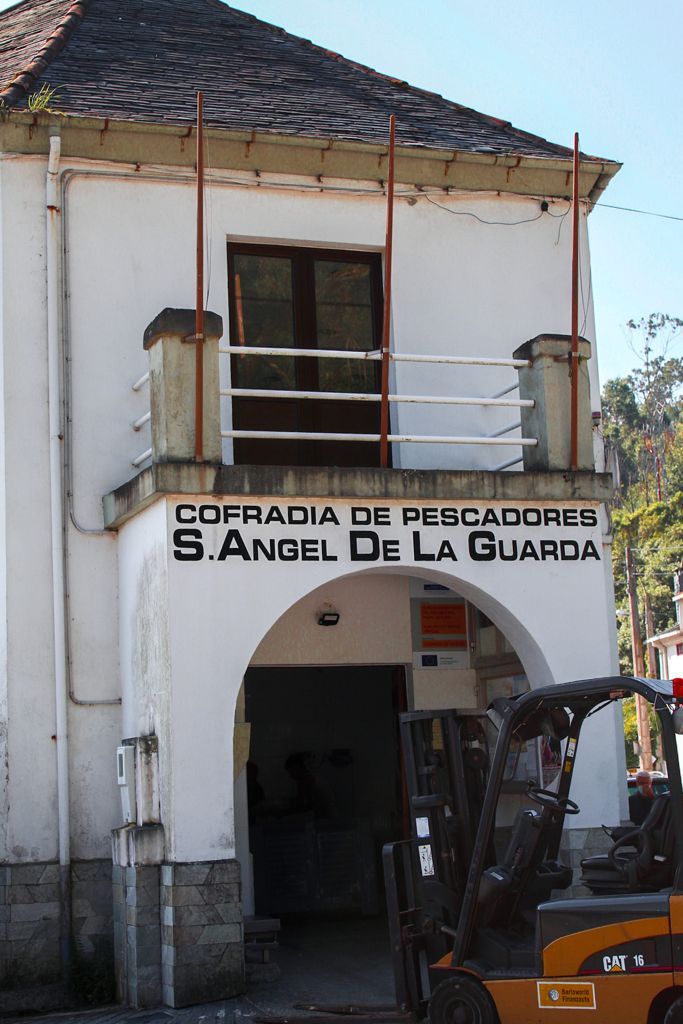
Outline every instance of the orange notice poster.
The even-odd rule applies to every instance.
[[[423,602],[420,607],[420,625],[422,637],[422,649],[465,649],[467,629],[466,624],[466,608],[464,603],[447,602],[433,603]]]
[[[420,607],[422,633],[428,635],[462,635],[466,634],[466,611],[464,603],[429,603],[425,602]]]

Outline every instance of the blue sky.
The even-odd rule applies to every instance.
[[[606,203],[683,216],[681,192],[683,76],[680,65],[680,40],[683,33],[683,6],[679,0],[661,0],[648,6],[634,0],[578,0],[566,5],[553,0],[518,0],[515,4],[483,0],[477,5],[459,0],[311,0],[234,0],[234,6],[371,66],[560,143],[571,145],[574,131],[579,130],[583,151],[623,162],[624,166],[602,198]],[[627,372],[636,361],[626,342],[625,321],[656,311],[683,316],[683,223],[598,207],[589,219],[601,379]],[[676,353],[683,356],[683,342],[678,341]]]

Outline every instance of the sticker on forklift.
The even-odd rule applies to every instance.
[[[415,819],[416,825],[416,831],[418,838],[428,838],[430,833],[429,830],[429,821],[428,817],[419,817]]]
[[[575,1009],[596,1010],[595,991],[593,983],[568,983],[567,982],[537,982],[538,998],[538,1008]]]
[[[566,752],[564,766],[564,772],[569,775],[572,771],[572,763],[575,756],[576,748],[576,740],[571,738],[568,742]]]
[[[434,867],[431,846],[429,845],[423,845],[418,847],[421,871],[423,877],[434,875]]]

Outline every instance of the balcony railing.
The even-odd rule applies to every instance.
[[[235,457],[243,463],[272,464],[293,453],[298,463],[309,454],[296,442],[322,444],[312,453],[334,466],[387,465],[387,445],[409,447],[393,464],[418,468],[424,457],[411,445],[473,446],[481,455],[462,458],[452,451],[439,460],[427,449],[425,468],[501,471],[521,463],[527,473],[595,471],[595,451],[589,375],[590,342],[581,338],[578,369],[574,369],[570,336],[541,333],[517,346],[510,357],[369,351],[228,344],[220,348],[224,322],[218,314],[207,311],[201,351],[196,346],[194,310],[164,308],[145,330],[144,345],[150,356],[150,373],[144,373],[130,387],[138,393],[149,384],[149,404],[131,396],[131,429],[151,436],[151,445],[130,460],[137,469],[149,460],[221,464],[223,440],[236,441]],[[379,395],[367,379],[377,375],[360,374],[357,386],[344,366],[329,379],[349,391],[315,390],[315,383],[326,378],[305,366],[282,382],[252,375],[260,359],[297,360],[346,360],[359,369],[362,363],[381,363],[383,391]],[[571,376],[568,369],[578,373],[579,414],[574,438],[569,405]],[[457,380],[466,378],[472,369],[478,394],[457,393],[471,388],[445,384],[449,367],[460,370]],[[220,359],[233,358],[239,373],[220,372]],[[483,456],[498,449],[508,457],[500,465]],[[249,377],[240,381],[241,356],[250,359]],[[496,374],[489,389],[481,385],[490,370]],[[401,410],[391,429],[389,409]],[[232,402],[232,422],[227,422],[226,402]],[[390,384],[389,364],[394,364],[396,383]],[[344,443],[361,445],[361,455],[354,447],[342,449]],[[352,403],[361,403],[353,416],[348,413]],[[415,383],[424,372],[427,383]]]
[[[518,420],[489,434],[477,435],[431,435],[407,433],[389,433],[386,440],[391,444],[413,443],[424,444],[476,445],[507,447],[537,446],[537,438],[505,436],[522,426]],[[506,397],[518,389],[518,382],[514,382],[487,397],[443,395],[388,394],[389,404],[410,404],[522,409],[534,407],[534,400]],[[381,350],[365,352],[337,350],[232,345],[218,348],[221,355],[357,360],[368,362],[381,362]],[[219,389],[221,397],[328,401],[381,402],[381,394],[377,392],[338,392],[228,387]],[[300,431],[231,429],[221,431],[221,437],[230,439],[295,440],[381,443],[380,433],[343,433]],[[421,354],[389,353],[391,363],[436,364],[490,368],[505,368],[518,369],[529,365],[527,360],[476,356],[456,356]],[[500,471],[522,461],[521,454],[494,468]]]
[[[407,443],[482,446],[519,449],[536,446],[539,440],[532,437],[507,436],[521,428],[521,419],[515,420],[488,434],[448,434],[388,433],[387,440],[392,446]],[[408,404],[505,409],[533,408],[535,401],[512,396],[519,386],[517,381],[513,381],[489,396],[390,393],[387,401],[392,405]],[[333,401],[379,403],[382,395],[377,392],[332,392],[328,391],[225,387],[220,389],[220,396],[227,398],[284,399],[302,401]],[[382,356],[380,349],[367,352],[236,345],[218,348],[220,355],[357,360],[380,363]],[[381,433],[231,429],[221,431],[221,437],[228,439],[290,440],[380,443]],[[529,365],[525,359],[471,356],[389,353],[391,363],[436,364],[447,366],[520,369]],[[153,457],[153,448],[149,447],[131,460],[137,469]],[[151,411],[146,411],[130,424],[137,433],[151,420]],[[493,467],[493,471],[504,470],[523,461],[520,453]],[[149,382],[149,371],[131,386],[133,391],[140,392]]]
[[[131,386],[132,392],[140,392],[144,387],[149,385],[150,375],[149,370],[142,374]],[[151,422],[151,410],[148,410],[130,425],[135,432],[139,432],[146,424]],[[132,459],[132,465],[136,468],[138,468],[151,458],[154,450],[150,447]]]

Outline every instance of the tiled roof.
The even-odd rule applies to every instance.
[[[477,153],[568,159],[569,150],[438,96],[373,71],[224,4],[221,0],[26,0],[0,14],[0,95],[8,106],[24,107],[28,96],[44,83],[57,90],[51,105],[65,113],[129,121],[190,125],[196,118],[196,90],[204,90],[205,121],[208,126],[234,130],[386,143],[389,113],[396,113],[398,145]]]

